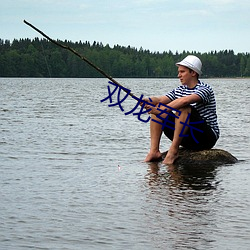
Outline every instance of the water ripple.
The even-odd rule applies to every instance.
[[[0,176],[1,189],[0,220],[0,249],[150,249],[248,249],[250,244],[249,183],[249,144],[250,120],[248,90],[250,83],[248,79],[207,79],[216,92],[221,135],[216,147],[227,150],[240,159],[239,163],[232,165],[198,167],[194,165],[183,167],[177,166],[167,167],[161,164],[145,164],[143,160],[148,149],[149,136],[148,125],[138,121],[134,115],[125,116],[119,107],[108,107],[108,103],[99,101],[107,96],[107,79],[1,79],[0,104],[0,157],[1,161]],[[119,79],[123,84],[138,95],[143,94],[148,95],[164,93],[169,89],[178,84],[178,79]],[[123,107],[127,111],[135,106],[134,99],[128,99]],[[165,151],[170,144],[164,141],[161,146]],[[238,100],[233,96],[242,96]]]

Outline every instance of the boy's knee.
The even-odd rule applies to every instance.
[[[181,108],[178,110],[182,113],[191,113],[191,106],[186,106]]]

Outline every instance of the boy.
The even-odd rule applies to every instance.
[[[159,151],[159,147],[162,131],[172,142],[172,143],[164,160],[163,161],[164,164],[173,164],[178,157],[179,147],[180,145],[188,149],[198,150],[211,149],[215,144],[219,137],[219,129],[217,121],[216,104],[214,94],[212,89],[209,85],[205,84],[198,79],[201,74],[202,63],[199,58],[190,54],[180,62],[175,64],[178,68],[178,77],[182,85],[174,89],[165,95],[164,96],[147,98],[144,100],[155,105],[155,108],[150,105],[145,105],[145,107],[151,115],[150,126],[150,133],[151,137],[150,142],[150,150],[144,161],[146,162],[153,161],[161,158],[161,152]]]

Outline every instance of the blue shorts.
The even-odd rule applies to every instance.
[[[196,109],[195,108],[191,106],[190,123],[191,129],[189,126],[187,132],[183,138],[180,145],[187,149],[197,150],[201,150],[210,149],[214,146],[217,140],[217,139],[213,131],[210,126],[207,125],[206,121],[203,120]],[[163,131],[166,136],[172,141],[173,139],[174,134],[174,130],[166,127]],[[168,121],[172,122],[172,125],[175,121],[174,113],[173,115],[168,115]],[[202,123],[192,124],[192,122],[201,122],[199,121],[203,121]],[[191,128],[194,127],[200,130],[200,131]]]

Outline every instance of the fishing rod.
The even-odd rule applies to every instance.
[[[24,19],[24,23],[29,26],[35,30],[51,42],[60,47],[64,49],[68,50],[90,65],[92,67],[95,69],[104,76],[117,85],[124,91],[133,98],[138,101],[140,100],[140,99],[129,91],[109,75],[101,69],[95,65],[89,60],[84,56],[79,54],[77,51],[72,48],[68,46],[66,46],[51,38],[43,32],[34,26],[30,23],[25,20]]]

